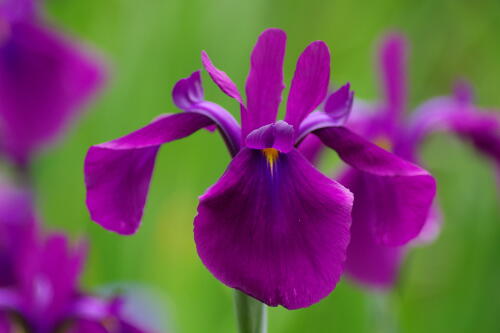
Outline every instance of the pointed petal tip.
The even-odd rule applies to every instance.
[[[201,58],[203,66],[210,76],[213,81],[220,89],[224,93],[228,96],[238,101],[244,109],[244,104],[239,91],[235,83],[231,79],[224,71],[220,70],[214,65],[209,56],[207,52],[203,50],[201,54]]]

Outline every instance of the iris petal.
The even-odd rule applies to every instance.
[[[404,111],[407,101],[406,72],[406,57],[407,43],[405,38],[401,35],[393,33],[386,36],[380,48],[379,57],[383,93],[385,96],[386,105],[384,105],[388,118],[394,120],[401,116]]]
[[[330,75],[330,54],[327,45],[321,41],[317,41],[310,44],[304,51],[299,58],[296,66],[296,70],[292,82],[290,92],[287,104],[287,109],[285,121],[292,125],[297,131],[302,120],[325,99],[327,93]]]
[[[416,237],[420,233],[428,215],[436,190],[435,180],[427,171],[390,153],[371,143],[344,127],[332,127],[314,131],[324,144],[335,150],[344,161],[360,172],[367,184],[366,191],[370,198],[373,207],[370,211],[373,215],[371,229],[379,244],[394,246],[404,245]]]
[[[392,287],[397,278],[399,267],[403,253],[403,247],[390,247],[379,244],[373,234],[372,227],[376,222],[377,214],[372,213],[379,208],[372,200],[370,188],[371,184],[365,180],[362,173],[354,169],[350,169],[339,178],[339,182],[348,188],[353,192],[355,198],[353,207],[352,216],[353,220],[351,230],[351,240],[348,247],[345,268],[347,273],[356,281],[372,287],[384,288],[388,288]]]
[[[306,307],[326,296],[333,290],[340,276],[349,239],[350,216],[352,196],[348,190],[320,173],[297,151],[293,150],[287,154],[280,153],[272,171],[262,151],[243,148],[233,160],[220,180],[201,197],[194,229],[197,248],[200,257],[209,270],[221,281],[231,287],[241,290],[271,306],[281,305],[290,309]]]
[[[250,72],[246,84],[247,106],[247,112],[242,113],[242,123],[243,133],[242,137],[244,137],[253,130],[267,124],[274,123],[282,97],[282,90],[284,89],[283,76],[283,64],[286,42],[286,35],[282,30],[276,29],[268,29],[261,34],[252,52]]]
[[[119,139],[91,147],[88,152],[85,161],[85,180],[87,191],[87,204],[92,219],[107,229],[122,234],[131,234],[136,231],[140,223],[157,153],[161,144],[180,139],[189,135],[213,123],[208,117],[196,113],[186,112],[161,117],[145,127],[139,130]]]
[[[28,22],[20,22],[11,24],[10,37],[0,46],[0,120],[2,124],[1,144],[11,158],[20,163],[25,163],[34,151],[56,135],[75,115],[82,104],[96,91],[103,79],[103,72],[99,62],[87,55],[78,47],[53,31]]]

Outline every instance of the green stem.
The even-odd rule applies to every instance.
[[[259,301],[247,295],[240,291],[235,290],[235,301],[239,333],[267,333],[267,309],[265,305]]]

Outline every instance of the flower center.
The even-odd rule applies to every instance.
[[[279,151],[277,149],[273,148],[266,148],[262,149],[262,152],[266,158],[268,165],[271,171],[271,173],[273,173],[275,164],[277,160],[279,155]]]

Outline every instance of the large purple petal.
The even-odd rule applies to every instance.
[[[233,160],[220,180],[201,197],[194,229],[197,250],[203,262],[216,277],[228,286],[241,290],[271,306],[282,305],[287,308],[294,309],[308,306],[328,295],[334,288],[340,276],[349,238],[350,215],[352,196],[348,190],[323,175],[295,150],[287,154],[280,153],[272,164],[267,160],[262,151],[243,148]]]
[[[140,223],[157,153],[160,145],[165,143],[183,138],[213,123],[210,118],[200,114],[191,112],[178,113],[180,114],[166,115],[159,118],[143,128],[119,139],[91,147],[87,154],[85,162],[85,180],[87,191],[87,204],[92,219],[107,229],[122,234],[131,234],[136,231]]]
[[[383,94],[385,103],[383,103],[389,119],[395,119],[403,114],[407,101],[406,73],[407,69],[406,60],[407,42],[403,36],[395,33],[387,35],[380,48],[379,59],[380,64]]]
[[[249,75],[246,84],[247,106],[247,112],[242,113],[242,119],[243,137],[255,129],[268,124],[274,123],[282,97],[282,90],[284,89],[283,76],[283,64],[286,42],[286,34],[282,30],[276,29],[268,29],[261,34],[255,46],[251,56],[251,66]]]
[[[292,82],[290,92],[287,104],[287,109],[285,121],[294,126],[298,131],[301,121],[320,104],[325,98],[327,93],[330,75],[330,55],[328,47],[323,41],[317,41],[310,44],[304,51],[299,58],[296,66],[296,70]]]
[[[370,287],[381,288],[388,288],[392,287],[397,278],[400,262],[402,258],[403,250],[401,247],[390,247],[378,244],[372,232],[372,225],[377,223],[377,214],[373,214],[378,208],[377,203],[372,201],[370,188],[371,184],[366,181],[362,172],[352,169],[350,169],[340,177],[339,182],[351,190],[354,196],[354,202],[352,214],[351,240],[348,247],[345,268],[347,273],[355,280]]]
[[[360,137],[344,127],[332,127],[314,131],[324,144],[335,150],[343,160],[361,173],[367,185],[366,190],[369,194],[375,208],[372,212],[373,216],[372,232],[380,244],[397,246],[403,245],[418,236],[427,218],[436,190],[435,180],[427,171],[390,153]]]
[[[97,89],[103,78],[102,70],[98,62],[73,43],[50,30],[41,27],[33,23],[20,22],[11,24],[9,37],[0,45],[0,104],[1,146],[17,163],[25,163],[33,152],[58,134],[68,121],[72,119],[79,108]]]

